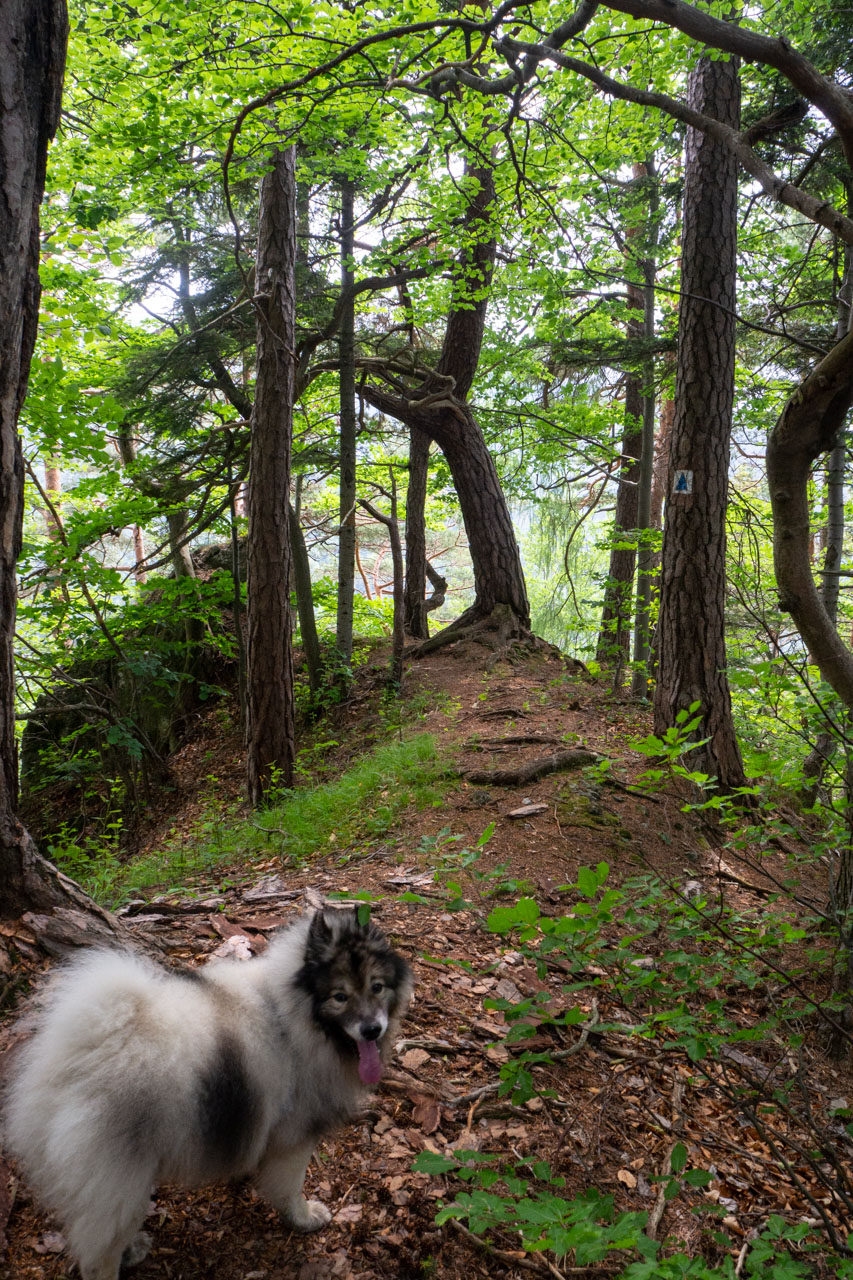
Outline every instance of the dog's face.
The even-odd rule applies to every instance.
[[[362,1080],[374,1084],[381,1069],[377,1046],[384,1035],[393,1016],[403,1011],[411,993],[411,973],[404,959],[393,951],[383,933],[373,924],[359,925],[356,910],[335,910],[318,913],[312,921],[307,940],[305,962],[297,981],[311,996],[313,1015],[323,1030],[349,1051],[358,1050]]]

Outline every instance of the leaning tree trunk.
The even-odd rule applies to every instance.
[[[810,514],[808,483],[814,460],[832,449],[853,401],[853,333],[848,333],[825,357],[791,396],[770,436],[767,454],[767,469],[774,529],[774,562],[781,609],[790,613],[821,673],[851,712],[853,712],[853,654],[842,640],[824,604],[814,580],[809,550]]]
[[[453,269],[452,296],[441,352],[435,370],[405,398],[368,383],[361,390],[370,404],[434,440],[445,454],[458,497],[474,569],[475,603],[446,629],[450,633],[490,615],[497,606],[505,606],[523,628],[529,627],[530,615],[521,559],[508,507],[493,458],[467,400],[479,361],[496,246],[491,227],[492,206],[496,195],[491,167],[478,163],[467,166],[466,174],[478,183],[466,211],[461,233],[463,248]]]
[[[830,451],[827,468],[827,521],[820,598],[830,620],[836,627],[840,587],[840,576],[845,528],[845,478],[847,446],[842,434]],[[803,762],[803,779],[802,800],[809,807],[816,803],[822,778],[835,753],[838,739],[837,734],[825,728],[819,732],[815,744]],[[836,337],[839,342],[853,327],[853,249],[845,245],[843,280],[839,291]],[[848,210],[852,202],[853,186],[848,184]],[[848,878],[853,886],[853,876],[848,870]],[[845,771],[849,779],[849,761]]]
[[[295,308],[295,148],[291,147],[275,151],[272,168],[261,182],[256,277],[266,293],[260,300],[257,333],[257,376],[252,418],[248,497],[247,668],[248,754],[248,790],[251,803],[258,806],[272,784],[291,786],[295,748],[290,591],[291,555],[289,528],[289,497],[294,388]]]
[[[697,702],[701,705],[701,722],[697,736],[709,740],[689,753],[691,766],[717,778],[722,788],[731,789],[746,782],[734,729],[726,670],[724,623],[725,599],[725,523],[734,381],[737,167],[733,154],[706,134],[688,128],[686,146],[682,272],[675,416],[671,440],[662,560],[657,683],[654,704],[656,733],[662,733],[675,723],[677,713]],[[691,106],[736,128],[739,123],[739,83],[736,63],[702,58],[690,78],[688,95]]]
[[[21,546],[23,506],[23,468],[18,419],[25,397],[37,326],[40,289],[38,274],[39,210],[45,187],[47,147],[58,125],[68,28],[65,0],[5,0],[0,23],[0,887],[0,917],[18,920],[18,944],[56,952],[74,944],[114,936],[119,926],[76,886],[39,855],[34,843],[15,815],[17,796],[17,767],[13,644],[16,612],[16,565]]]
[[[445,455],[458,496],[474,572],[475,603],[451,625],[456,628],[489,615],[498,605],[508,605],[523,627],[529,627],[530,619],[528,599],[519,550],[511,517],[493,459],[470,407],[458,402],[452,410],[431,418],[430,431]]]

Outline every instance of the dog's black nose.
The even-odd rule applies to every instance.
[[[381,1026],[378,1022],[362,1023],[361,1030],[361,1035],[364,1040],[371,1041],[375,1041],[380,1037],[382,1030]]]

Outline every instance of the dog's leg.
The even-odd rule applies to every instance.
[[[306,1200],[302,1192],[305,1175],[314,1147],[314,1143],[304,1143],[294,1147],[279,1145],[269,1147],[260,1165],[256,1180],[259,1191],[287,1220],[295,1229],[306,1232],[319,1229],[330,1221],[331,1213],[320,1200]]]
[[[129,1177],[121,1177],[123,1170],[114,1170],[114,1192],[111,1203],[103,1191],[100,1199],[93,1200],[75,1220],[68,1223],[67,1235],[70,1251],[77,1258],[82,1280],[118,1280],[120,1269],[141,1262],[150,1249],[151,1237],[139,1230],[149,1208],[152,1178],[140,1179],[136,1187],[131,1185]]]
[[[97,1261],[89,1262],[80,1261],[79,1267],[82,1280],[118,1280],[124,1250],[119,1246],[107,1254],[103,1254]]]
[[[151,1238],[146,1232],[139,1232],[127,1246],[118,1245],[111,1247],[95,1261],[88,1262],[80,1261],[80,1270],[82,1280],[116,1280],[123,1269],[137,1265],[149,1254],[152,1242]]]
[[[139,1231],[123,1252],[121,1262],[122,1268],[136,1266],[148,1256],[152,1245],[152,1237],[144,1231]]]

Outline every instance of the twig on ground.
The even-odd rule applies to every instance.
[[[650,1239],[655,1239],[666,1205],[666,1190],[669,1182],[663,1181],[660,1186],[654,1207],[649,1215],[646,1233]],[[673,1130],[680,1131],[681,1119],[681,1109],[685,1087],[682,1079],[677,1079],[674,1086],[672,1103],[673,1123]],[[671,1171],[671,1159],[679,1140],[678,1136],[668,1149],[661,1166],[660,1173],[661,1178],[667,1178]]]
[[[549,1054],[549,1059],[554,1062],[563,1061],[581,1051],[586,1045],[589,1035],[595,1028],[599,1021],[598,1002],[593,999],[589,1019],[581,1025],[581,1032],[579,1038],[574,1044],[563,1050],[558,1050]],[[501,1081],[495,1081],[468,1093],[447,1101],[444,1105],[448,1107],[455,1107],[473,1102],[498,1091]]]

